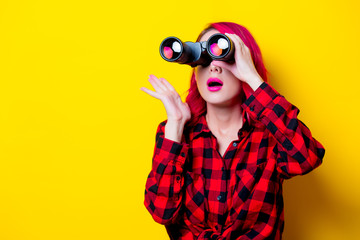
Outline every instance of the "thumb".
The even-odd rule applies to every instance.
[[[187,102],[185,102],[185,105],[189,108],[190,108]]]

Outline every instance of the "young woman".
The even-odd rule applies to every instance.
[[[197,41],[205,41],[214,34],[219,32],[225,34],[233,41],[235,47],[234,64],[213,60],[209,66],[198,66],[194,68],[186,103],[182,102],[180,96],[167,80],[150,75],[149,81],[156,91],[140,88],[150,95],[162,101],[167,113],[167,119],[158,125],[152,167],[146,183],[145,206],[156,222],[164,224],[171,239],[281,239],[284,225],[282,186],[283,180],[298,175],[306,174],[321,164],[325,151],[322,145],[312,137],[310,130],[296,117],[300,111],[267,83],[266,71],[258,45],[246,28],[235,23],[221,22],[211,24],[198,37]],[[215,88],[212,82],[217,82]]]

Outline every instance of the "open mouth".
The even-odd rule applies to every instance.
[[[207,82],[209,92],[210,91],[217,91],[221,89],[223,85],[223,83],[220,79],[216,78],[209,78]]]

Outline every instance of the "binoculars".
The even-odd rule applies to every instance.
[[[197,42],[183,42],[179,39],[175,37],[169,37],[164,39],[160,45],[160,54],[164,60],[171,62],[176,62],[182,64],[187,64],[193,67],[198,65],[207,66],[211,63],[212,60],[216,60],[230,62],[234,61],[234,45],[232,41],[225,35],[220,33],[216,33],[210,37],[207,41]]]

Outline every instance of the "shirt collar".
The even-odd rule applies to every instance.
[[[207,134],[211,133],[210,129],[208,127],[205,116],[206,115],[206,111],[204,114],[200,115],[199,119],[196,125],[194,126],[193,131],[193,137],[194,139],[201,135],[202,134]],[[248,120],[248,115],[245,111],[242,112],[243,120],[243,125],[241,129],[239,129],[238,134],[239,139],[240,137],[244,136],[244,134],[248,132],[253,128],[250,124]]]

